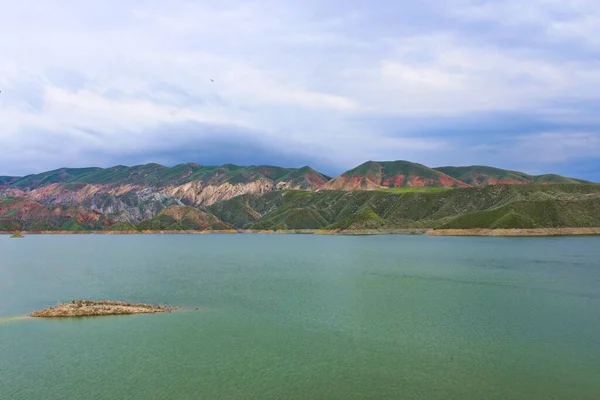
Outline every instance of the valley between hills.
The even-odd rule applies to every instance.
[[[272,166],[204,166],[192,163],[168,167],[157,164],[103,168],[65,168],[22,177],[0,176],[0,232],[125,233],[152,232],[291,232],[314,233],[404,233],[505,235],[600,234],[600,184],[553,174],[534,176],[519,172],[484,166],[430,168],[424,165],[405,161],[377,162],[369,161],[336,177],[330,177],[309,167],[287,168]]]

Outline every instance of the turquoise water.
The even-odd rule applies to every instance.
[[[479,399],[600,399],[600,238],[467,238],[408,236],[220,235],[46,235],[19,239],[0,236],[0,399]],[[177,313],[60,320],[12,319],[17,316],[73,298],[111,299],[170,304],[185,308]]]

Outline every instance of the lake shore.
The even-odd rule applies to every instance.
[[[31,313],[29,317],[48,318],[77,317],[116,315],[137,314],[151,313],[170,312],[177,308],[168,306],[145,304],[141,304],[113,301],[74,300],[69,303],[62,303],[55,306]]]
[[[524,229],[440,229],[427,231],[426,234],[430,236],[503,236],[516,237],[523,236],[527,237],[536,236],[585,236],[600,235],[600,227],[595,227],[593,228],[546,228]]]
[[[482,228],[472,229],[442,229],[420,228],[390,229],[337,230],[311,229],[277,230],[204,230],[200,231],[194,230],[183,231],[179,230],[107,231],[21,231],[22,236],[30,235],[53,234],[69,235],[73,234],[80,235],[91,234],[114,235],[145,234],[306,234],[329,235],[389,235],[393,234],[408,235],[451,236],[506,236],[510,237],[529,236],[585,236],[600,235],[600,227],[590,227],[586,228],[544,228],[522,229],[486,229]],[[9,235],[14,232],[0,231],[0,234]]]

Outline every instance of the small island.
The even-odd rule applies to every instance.
[[[168,306],[146,304],[142,304],[114,301],[73,300],[69,303],[65,303],[29,314],[30,317],[52,318],[61,317],[75,317],[98,316],[114,315],[137,314],[150,313],[171,312],[177,308]]]
[[[20,233],[22,232],[15,232],[9,237],[12,238],[21,238],[25,237]]]

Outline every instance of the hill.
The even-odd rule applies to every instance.
[[[121,185],[161,187],[176,187],[194,181],[202,182],[206,185],[215,185],[224,183],[237,184],[243,184],[264,180],[272,184],[282,184],[291,189],[317,189],[323,186],[330,178],[308,167],[298,169],[264,165],[260,166],[240,166],[229,164],[218,166],[203,166],[193,163],[182,164],[172,167],[166,167],[159,164],[153,163],[129,167],[120,165],[108,168],[63,168],[38,174],[18,178],[10,177],[4,177],[7,181],[11,179],[10,185],[21,189],[32,190],[52,184],[64,184],[73,183],[97,185]]]
[[[5,198],[0,198],[0,231],[45,231],[49,230],[76,231],[97,230],[109,228],[113,223],[110,219],[100,213],[81,206],[49,206],[40,204],[31,200],[20,198],[9,197]]]
[[[565,177],[556,174],[534,175],[529,175],[521,172],[501,169],[487,166],[468,166],[464,167],[440,167],[434,169],[472,186],[479,186],[497,184],[565,184],[592,183],[582,180]]]
[[[156,216],[150,220],[145,221],[138,225],[138,230],[230,230],[235,229],[232,225],[225,223],[213,215],[204,211],[199,210],[195,208],[186,206],[172,206],[163,210]]]
[[[5,186],[9,185],[18,179],[19,179],[18,177],[6,176],[0,176],[0,186]]]
[[[129,167],[120,165],[108,168],[63,168],[23,177],[0,176],[0,198],[21,198],[44,207],[61,206],[64,210],[79,207],[86,212],[98,213],[110,221],[111,229],[128,230],[144,221],[151,221],[165,209],[181,207],[190,207],[214,214],[226,222],[239,228],[255,222],[257,227],[292,226],[296,229],[312,226],[325,227],[335,223],[340,229],[362,225],[394,226],[413,223],[392,221],[374,210],[379,219],[366,209],[355,209],[356,216],[345,215],[335,218],[317,207],[291,207],[284,193],[290,193],[291,198],[334,201],[345,192],[358,192],[344,200],[354,204],[372,191],[381,192],[375,199],[386,198],[385,195],[403,195],[405,200],[445,199],[454,196],[457,189],[510,183],[528,186],[536,184],[569,185],[589,185],[586,181],[549,174],[537,176],[485,166],[430,168],[424,165],[405,161],[368,161],[332,179],[308,166],[300,168],[286,168],[266,165],[252,166],[240,166],[229,164],[218,166],[206,166],[190,163],[168,167],[153,163]],[[309,196],[316,192],[340,192],[327,195]],[[197,229],[206,229],[203,216]],[[473,198],[485,193],[469,192]],[[164,223],[155,220],[156,225],[164,229]],[[419,220],[417,225],[432,224]],[[405,203],[398,202],[397,207],[406,207]]]
[[[567,227],[600,226],[600,185],[501,185],[465,188],[434,192],[415,192],[397,193],[381,191],[333,191],[273,193],[259,196],[246,195],[209,207],[210,211],[223,220],[240,228],[277,230],[282,229],[334,229],[417,228],[462,227],[476,228],[513,227],[527,228],[546,227]]]
[[[369,161],[344,173],[326,184],[323,189],[334,190],[371,190],[385,188],[414,187],[465,187],[469,185],[452,177],[423,165],[406,161],[399,161],[381,162]]]
[[[203,209],[190,206],[168,206],[136,225],[115,221],[100,213],[81,206],[45,205],[29,199],[10,197],[0,199],[0,231],[39,231],[54,230],[65,231],[126,230],[170,230],[224,230],[243,229],[276,230],[319,229],[338,231],[342,230],[431,228],[456,229],[565,228],[600,227],[600,185],[570,184],[549,185],[495,185],[452,189],[440,191],[414,191],[400,192],[376,190],[372,191],[276,191],[259,194],[247,194],[216,203]]]
[[[79,205],[100,212],[117,221],[136,223],[153,218],[164,208],[172,206],[193,206],[208,205],[248,193],[262,193],[278,190],[315,190],[321,188],[330,178],[307,166],[300,168],[285,168],[273,166],[238,166],[231,164],[220,166],[203,166],[189,162],[169,168],[158,164],[148,164],[130,167],[118,166],[107,168],[64,168],[19,178],[7,177],[2,178],[7,185],[0,186],[0,197],[15,196],[25,197],[42,204],[55,205]]]

